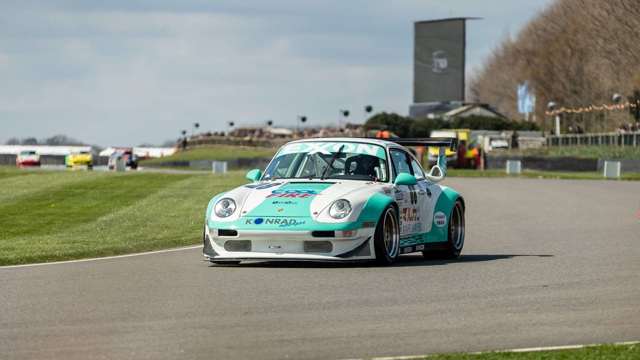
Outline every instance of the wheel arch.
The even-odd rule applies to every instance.
[[[370,222],[372,221],[377,223],[381,216],[383,212],[389,205],[394,206],[398,213],[399,208],[396,202],[392,197],[385,194],[379,193],[375,193],[368,199],[359,217],[359,222]]]

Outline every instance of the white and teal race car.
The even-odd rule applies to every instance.
[[[250,171],[247,176],[251,183],[212,197],[207,207],[203,237],[205,258],[213,263],[238,263],[245,260],[305,260],[328,261],[375,260],[381,264],[392,264],[401,254],[421,252],[430,257],[435,254],[451,258],[458,257],[463,247],[465,232],[465,204],[461,195],[451,188],[438,184],[446,175],[445,147],[455,148],[455,139],[423,139],[391,141],[351,138],[326,138],[293,141],[280,148],[263,173],[257,169]],[[408,149],[403,146],[440,146],[439,162],[427,173]]]

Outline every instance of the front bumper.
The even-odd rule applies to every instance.
[[[373,240],[375,228],[361,228],[349,237],[323,237],[314,236],[312,231],[251,230],[237,230],[232,234],[219,233],[218,229],[212,229],[205,227],[203,255],[210,261],[219,260],[293,260],[337,261],[354,260],[367,260],[375,258],[375,251],[373,245]]]

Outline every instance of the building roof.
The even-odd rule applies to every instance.
[[[494,114],[496,117],[507,118],[497,111],[492,108],[487,104],[477,103],[473,103],[471,104],[466,104],[462,106],[449,111],[444,114],[444,117],[453,117],[460,116],[467,112],[471,111],[475,109],[480,108],[484,111]]]

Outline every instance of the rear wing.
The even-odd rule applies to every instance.
[[[448,148],[453,151],[457,150],[458,142],[457,138],[447,138],[443,137],[439,138],[434,137],[432,138],[418,138],[396,139],[390,140],[402,146],[414,146],[435,147],[439,147],[439,153],[436,165],[431,170],[426,176],[430,180],[436,182],[443,180],[446,175],[447,169],[446,149]]]
[[[436,147],[442,148],[440,147],[448,148],[453,151],[457,150],[458,142],[457,138],[439,137],[434,137],[430,138],[415,138],[393,139],[388,140],[403,146],[413,146]]]

